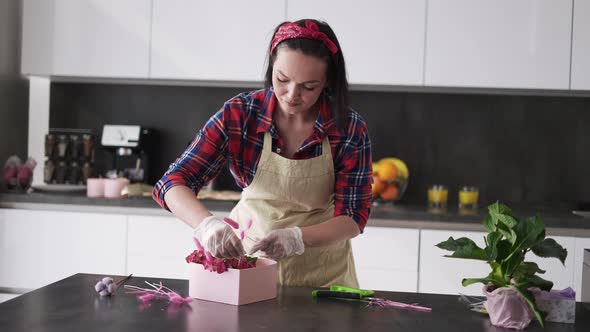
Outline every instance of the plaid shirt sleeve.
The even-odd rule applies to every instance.
[[[226,152],[228,144],[228,138],[227,131],[225,127],[226,119],[229,115],[227,106],[225,107],[210,118],[203,128],[198,132],[195,138],[179,158],[169,166],[169,168],[161,179],[155,184],[152,194],[153,198],[159,205],[169,211],[169,209],[165,202],[164,197],[167,191],[174,186],[183,185],[188,187],[196,194],[213,179],[217,176],[226,159]]]
[[[335,161],[335,211],[334,216],[338,216],[343,215],[351,217],[358,225],[362,233],[369,217],[372,198],[371,190],[372,174],[372,157],[370,140],[366,125],[358,113],[352,111],[346,139],[343,142]]]

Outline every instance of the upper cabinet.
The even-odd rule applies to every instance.
[[[572,43],[571,85],[571,89],[578,90],[590,90],[590,0],[575,0],[574,5],[573,30]]]
[[[23,74],[65,76],[132,78],[147,78],[149,71],[149,60],[151,0],[50,0],[44,1],[24,0],[23,11],[23,58],[21,70]]]
[[[355,86],[411,86],[508,89],[590,90],[590,0],[495,0],[458,0],[438,1],[416,0],[367,0],[363,2],[351,0],[234,0],[216,1],[194,0],[23,0],[22,73],[26,75],[123,79],[182,80],[238,84],[263,81],[268,48],[275,27],[283,21],[313,18],[328,22],[336,33],[345,57],[350,85]]]
[[[288,1],[287,15],[289,21],[307,18],[312,18],[326,21],[334,30],[342,48],[349,76],[349,84],[401,85],[423,85],[424,36],[426,0],[368,0],[364,1],[344,0],[329,0],[323,1],[309,0]]]
[[[30,74],[47,76],[52,74],[53,60],[53,39],[54,5],[53,1],[49,1],[23,0],[22,7],[22,29],[21,72],[24,74]]]
[[[489,1],[481,0],[428,1],[425,73],[425,86],[446,86],[502,88],[563,89],[569,89],[569,74],[572,13],[572,1],[534,0],[523,1],[503,0]]]
[[[285,20],[285,0],[261,0],[245,1],[239,0],[217,1],[191,0],[153,0],[153,15],[151,57],[151,78],[235,81],[263,81],[265,58],[275,25]]]

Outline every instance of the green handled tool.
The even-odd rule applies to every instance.
[[[326,290],[316,290],[312,291],[312,296],[322,298],[328,297],[331,298],[354,299],[357,300],[362,300],[362,296],[360,294],[356,293],[346,292],[342,292]]]
[[[332,285],[329,290],[312,290],[312,297],[323,298],[334,298],[356,300],[365,302],[382,307],[395,307],[427,312],[433,311],[431,308],[419,306],[415,304],[408,304],[389,300],[381,298],[374,297],[375,292],[372,290],[368,290],[336,285]]]
[[[352,299],[363,300],[367,297],[374,295],[374,291],[336,285],[332,285],[329,290],[316,290],[312,291],[312,296],[317,297],[326,297],[337,298]]]
[[[343,292],[356,293],[364,297],[372,296],[376,293],[372,290],[367,290],[349,287],[336,285],[332,285],[331,287],[330,285],[330,291],[336,291]]]

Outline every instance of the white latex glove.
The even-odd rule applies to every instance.
[[[281,259],[295,255],[301,255],[305,250],[301,229],[298,227],[291,227],[293,228],[280,229],[271,231],[267,236],[252,246],[249,254],[252,254],[259,250],[264,252],[265,256],[277,261]]]
[[[194,237],[200,242],[204,249],[217,258],[239,258],[245,254],[241,241],[236,235],[230,226],[217,216],[209,216],[204,219],[197,227],[194,232]]]

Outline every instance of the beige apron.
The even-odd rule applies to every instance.
[[[321,156],[305,160],[291,160],[272,152],[272,141],[270,133],[266,132],[264,138],[263,149],[254,178],[251,184],[243,190],[241,199],[229,215],[243,228],[249,218],[253,220],[252,226],[243,242],[246,252],[252,247],[255,239],[261,239],[272,230],[296,226],[304,227],[321,223],[333,218],[334,210],[334,169],[330,146],[327,136],[323,141]],[[305,253],[284,259],[279,262],[279,283],[283,285],[321,287],[327,287],[334,284],[354,287],[358,286],[350,240],[344,240],[325,247],[305,248]]]

